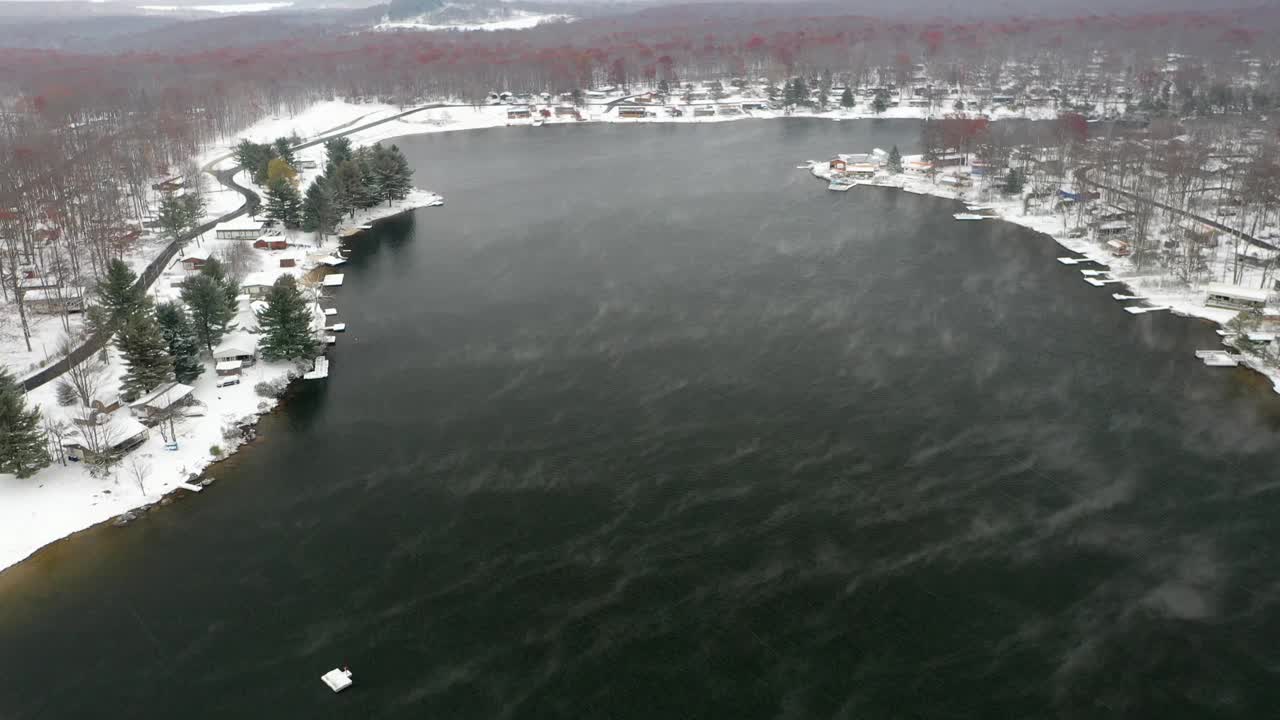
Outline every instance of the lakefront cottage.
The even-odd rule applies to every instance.
[[[137,399],[129,404],[130,409],[137,418],[145,422],[150,421],[158,421],[177,408],[190,404],[194,401],[194,387],[176,382],[167,382],[162,384],[150,392]]]
[[[241,216],[222,223],[215,228],[215,239],[230,240],[254,240],[262,234],[263,230],[262,223],[247,216]]]

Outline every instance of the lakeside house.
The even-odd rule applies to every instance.
[[[529,119],[532,115],[531,108],[527,107],[513,107],[508,109],[507,114],[508,120],[521,119]]]
[[[245,333],[237,333],[237,334],[226,337],[220,345],[214,349],[213,354],[215,361],[220,362],[233,360],[240,364],[236,367],[252,365],[256,361],[257,339]]]
[[[184,248],[183,251],[184,256],[179,261],[184,271],[191,273],[198,271],[205,265],[211,256],[211,249],[207,246],[202,247]]]
[[[847,162],[844,158],[836,157],[829,161],[829,170],[834,173],[843,173],[847,171]]]
[[[173,410],[194,402],[194,387],[176,382],[167,382],[162,384],[150,392],[130,403],[129,406],[134,415],[142,421],[158,421]]]
[[[693,107],[693,117],[713,117],[715,114],[715,107],[710,105],[699,105]]]
[[[230,360],[223,360],[215,362],[215,373],[220,377],[224,377],[239,376],[242,365],[241,361],[232,359]]]
[[[632,119],[644,118],[648,116],[648,112],[646,108],[634,106],[626,106],[618,108],[618,116],[621,118],[634,118]]]
[[[1131,254],[1132,250],[1130,244],[1122,240],[1116,239],[1107,241],[1106,246],[1114,257],[1125,257]]]
[[[246,216],[241,216],[219,224],[215,229],[215,239],[230,240],[254,240],[262,234],[263,228],[263,223]]]
[[[1096,226],[1095,231],[1099,237],[1111,237],[1128,233],[1132,227],[1128,223],[1122,220],[1113,220],[1100,223]]]
[[[63,441],[62,446],[68,460],[77,461],[90,461],[104,455],[116,455],[125,453],[139,446],[149,438],[149,429],[136,419],[125,414],[114,413],[96,413],[90,422],[76,422],[77,428],[69,433]]]
[[[919,174],[926,174],[932,171],[934,167],[933,163],[922,159],[908,161],[904,167],[907,171]]]
[[[1222,283],[1214,283],[1207,286],[1208,296],[1205,302],[1205,306],[1237,310],[1262,310],[1265,306],[1269,295],[1268,291],[1261,289],[1253,289]]]

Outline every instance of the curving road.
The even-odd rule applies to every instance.
[[[234,156],[228,153],[211,161],[201,169],[211,175],[223,186],[239,193],[244,197],[244,203],[237,209],[205,222],[170,242],[142,271],[135,285],[145,291],[152,285],[177,254],[187,243],[212,229],[217,225],[255,210],[261,201],[253,190],[235,183],[234,176],[242,169],[238,166],[222,170],[213,170],[214,166]],[[24,389],[29,392],[50,382],[105,347],[111,336],[94,333],[63,359],[24,378],[21,382]],[[365,116],[330,129],[316,138],[294,146],[295,150],[316,146],[328,140],[353,134],[423,111],[446,107],[470,107],[465,105],[438,103],[416,107],[384,118],[351,127]]]

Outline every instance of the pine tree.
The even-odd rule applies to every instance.
[[[225,302],[230,313],[234,315],[238,307],[237,297],[240,293],[240,284],[230,273],[225,263],[218,258],[209,258],[201,268],[201,274],[210,277],[222,288]]]
[[[386,150],[379,145],[375,145],[371,173],[371,184],[379,200],[386,200],[389,206],[393,200],[402,199],[407,196],[410,189],[412,172],[405,157],[395,145]]]
[[[234,306],[228,304],[225,286],[207,274],[202,273],[185,279],[182,286],[181,298],[190,310],[190,317],[197,340],[211,352],[214,345],[220,341],[233,315]]]
[[[156,318],[167,347],[168,352],[172,359],[175,379],[179,382],[190,384],[204,371],[204,365],[199,359],[199,342],[189,316],[180,304],[167,302],[156,305]]]
[[[291,139],[287,137],[279,137],[273,142],[271,146],[274,156],[283,160],[291,167],[297,166],[292,145]]]
[[[332,187],[334,191],[335,205],[340,214],[348,214],[353,216],[356,209],[370,206],[367,201],[370,195],[366,187],[365,181],[357,160],[353,158],[337,168],[337,174],[332,179]],[[374,203],[378,202],[375,197]]]
[[[840,100],[841,106],[846,109],[852,109],[855,105],[855,100],[851,88],[846,87],[842,93]]]
[[[308,188],[302,207],[302,228],[308,232],[316,232],[321,239],[333,231],[337,223],[340,214],[335,205],[334,195],[328,179],[322,176],[316,179]]]
[[[262,356],[269,360],[311,358],[317,353],[317,342],[311,331],[311,314],[306,301],[291,275],[283,275],[276,280],[266,297],[267,306],[259,315],[259,323],[263,333],[260,345]]]
[[[138,312],[126,320],[121,327],[115,342],[126,368],[121,383],[121,397],[126,401],[131,401],[174,377],[174,363],[167,350],[167,344],[154,315],[150,312]]]
[[[278,222],[286,228],[297,228],[301,223],[301,213],[302,199],[295,185],[285,177],[279,177],[269,182],[266,193],[267,197],[266,210],[267,217]]]
[[[0,472],[12,473],[20,478],[27,478],[50,463],[45,435],[41,426],[41,417],[38,408],[28,408],[22,391],[6,369],[0,367]]]
[[[872,104],[873,111],[878,114],[882,113],[888,108],[889,98],[889,92],[883,89],[880,89],[876,91]]]
[[[158,221],[162,230],[170,240],[177,240],[182,233],[189,227],[191,220],[188,211],[188,206],[184,196],[179,196],[168,195],[162,200],[158,215]]]
[[[338,167],[352,158],[352,147],[350,139],[344,136],[325,141],[324,146],[326,153],[326,175],[332,176]]]
[[[901,174],[903,171],[902,157],[897,146],[895,144],[891,149],[888,157],[887,164],[888,169],[891,174]]]
[[[1003,192],[1007,194],[1021,194],[1025,184],[1025,178],[1023,172],[1017,168],[1013,168],[1008,171],[1003,188]]]
[[[368,147],[358,149],[353,161],[359,171],[359,181],[355,186],[353,196],[357,209],[366,209],[376,206],[380,199],[372,181],[373,149]]]
[[[115,332],[126,318],[150,306],[150,299],[136,282],[136,275],[122,260],[114,259],[109,262],[105,276],[98,281],[94,292],[103,311],[93,319],[94,329],[109,333]]]

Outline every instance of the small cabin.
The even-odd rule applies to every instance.
[[[646,118],[649,112],[643,107],[629,106],[619,107],[618,114],[620,118]]]
[[[1215,283],[1208,286],[1208,296],[1205,303],[1206,306],[1237,310],[1260,310],[1265,307],[1269,294],[1266,290],[1245,288],[1238,286],[1220,283]]]
[[[83,291],[79,288],[68,288],[49,288],[23,291],[22,296],[24,306],[27,311],[38,314],[58,315],[78,313],[84,311]]]
[[[741,106],[742,110],[747,111],[766,111],[770,110],[770,105],[766,102],[754,101],[756,102],[743,102]]]
[[[906,170],[922,174],[927,173],[932,171],[934,167],[933,163],[925,160],[913,160],[906,163]]]
[[[531,109],[527,107],[514,107],[507,110],[507,117],[509,120],[518,119],[529,119],[532,115]]]
[[[210,248],[206,247],[187,248],[183,250],[183,256],[179,261],[184,271],[189,273],[199,271],[207,262],[211,256]]]
[[[274,281],[266,274],[261,272],[254,272],[247,275],[241,285],[242,290],[252,298],[262,297],[265,296],[272,286]]]
[[[123,413],[95,413],[91,421],[82,423],[77,422],[77,428],[67,434],[62,444],[67,459],[73,461],[92,461],[102,456],[121,455],[143,444],[149,437],[149,429],[136,419]]]
[[[843,173],[847,171],[847,162],[842,158],[837,157],[829,160],[829,171],[834,172]]]
[[[296,266],[296,258],[286,257],[288,258],[281,258],[279,262],[279,268],[292,268]]]
[[[867,163],[855,163],[848,165],[848,174],[856,178],[865,179],[869,179],[874,177],[877,171],[877,166],[872,163]]]
[[[713,117],[716,113],[714,106],[706,105],[702,105],[693,107],[693,117]]]
[[[256,341],[247,336],[239,335],[224,340],[214,351],[213,356],[216,362],[229,361],[233,360],[239,363],[239,367],[246,367],[252,365],[256,362],[256,351],[257,345]]]
[[[167,382],[162,384],[155,389],[130,403],[129,407],[135,416],[144,421],[157,421],[179,408],[194,402],[194,387],[176,382]]]
[[[1112,239],[1106,243],[1106,246],[1114,257],[1125,257],[1131,254],[1132,250],[1130,244],[1122,240]]]
[[[263,233],[263,223],[246,216],[242,216],[219,224],[215,229],[215,238],[223,240],[254,240]]]
[[[1126,234],[1130,231],[1131,227],[1127,222],[1120,220],[1112,220],[1114,221],[1103,222],[1097,225],[1096,232],[1099,237],[1109,237]]]

